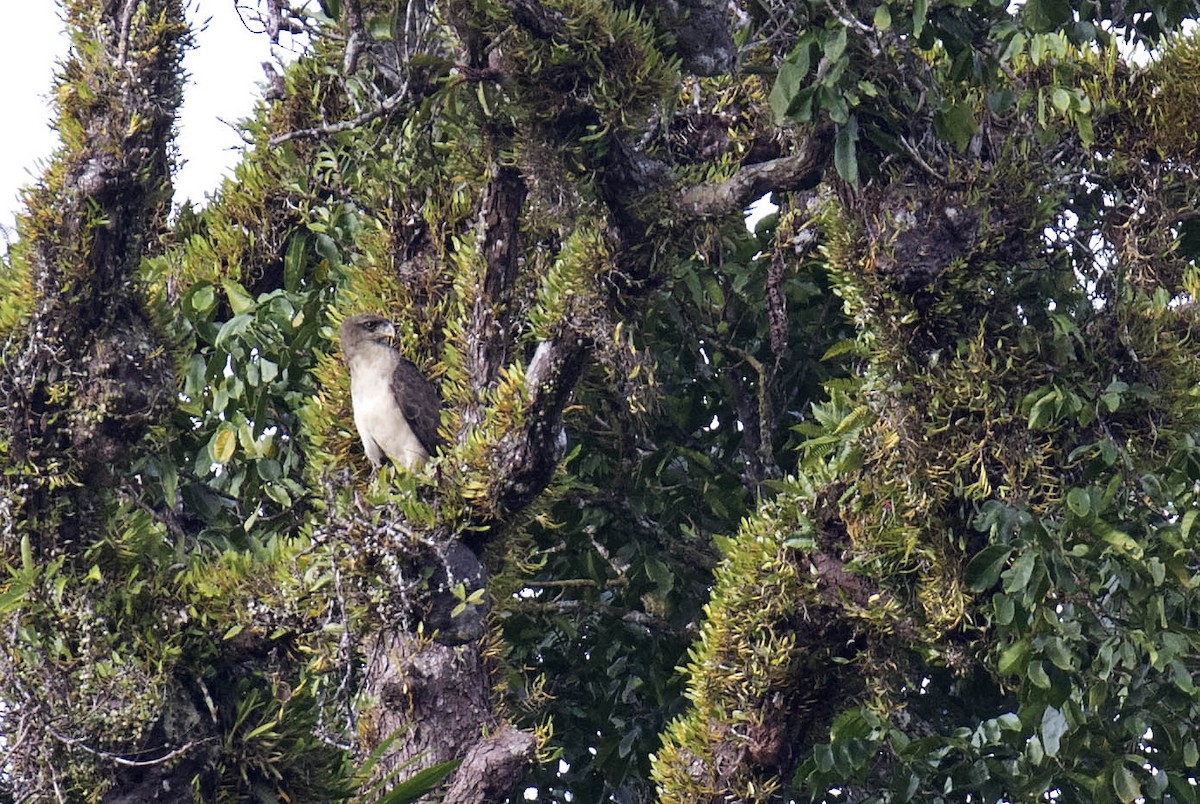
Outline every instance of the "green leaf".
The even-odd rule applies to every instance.
[[[649,579],[654,582],[660,594],[664,594],[668,592],[673,588],[675,580],[674,576],[669,567],[666,563],[656,558],[651,557],[646,560],[645,567],[645,571]]]
[[[1162,795],[1167,789],[1169,785],[1169,776],[1163,769],[1157,768],[1152,771],[1150,775],[1147,791],[1150,800],[1161,800]]]
[[[1040,729],[1043,747],[1046,755],[1052,757],[1056,756],[1060,749],[1061,739],[1066,733],[1068,729],[1068,725],[1065,715],[1055,707],[1047,706],[1043,713]]]
[[[1027,671],[1027,675],[1031,682],[1037,687],[1041,689],[1050,689],[1051,685],[1051,681],[1042,662],[1038,661],[1030,662]]]
[[[1056,638],[1051,640],[1046,646],[1046,654],[1053,664],[1060,669],[1066,671],[1070,671],[1073,669],[1074,659],[1073,655],[1068,649],[1061,639]]]
[[[999,59],[1004,62],[1009,62],[1018,54],[1023,52],[1027,43],[1027,39],[1023,33],[1017,30],[1009,39]]]
[[[1006,648],[1001,654],[997,663],[997,671],[1002,675],[1010,675],[1019,673],[1029,653],[1030,645],[1027,639],[1022,639]]]
[[[1087,515],[1090,509],[1090,496],[1086,490],[1081,488],[1076,487],[1071,489],[1068,493],[1066,499],[1067,505],[1071,512],[1079,517],[1083,517]]]
[[[279,462],[273,459],[264,458],[257,461],[255,466],[259,478],[265,482],[269,483],[281,479],[283,475]]]
[[[1022,12],[1030,29],[1038,33],[1046,33],[1055,30],[1071,19],[1072,13],[1071,3],[1067,0],[1027,0]]]
[[[293,500],[284,487],[278,483],[268,483],[262,488],[267,497],[274,501],[284,508],[288,508],[293,504]]]
[[[914,0],[913,7],[913,37],[920,40],[927,18],[928,0]]]
[[[321,233],[316,236],[316,250],[318,254],[328,262],[330,266],[337,266],[341,265],[341,254],[334,240],[326,234]]]
[[[210,443],[210,452],[214,462],[226,464],[233,456],[237,445],[237,436],[236,429],[228,423],[223,423],[214,435]]]
[[[688,271],[683,278],[685,284],[691,295],[693,304],[698,307],[704,307],[704,294],[700,279],[695,271]]]
[[[992,602],[995,615],[995,622],[999,625],[1005,626],[1009,625],[1013,622],[1015,614],[1015,606],[1011,597],[1003,593],[997,593],[993,598]]]
[[[20,545],[20,549],[23,571],[28,574],[34,573],[36,569],[33,557],[32,544],[29,531],[27,531],[21,534]]]
[[[1200,510],[1194,509],[1189,509],[1183,516],[1180,523],[1180,536],[1184,543],[1188,542],[1190,534],[1198,516],[1200,516]]]
[[[1076,114],[1075,119],[1081,142],[1085,147],[1090,145],[1095,141],[1095,136],[1091,118],[1085,114]]]
[[[189,358],[184,371],[184,394],[194,401],[198,400],[204,393],[207,383],[207,363],[201,355],[193,355]]]
[[[1026,754],[1031,764],[1037,766],[1041,764],[1045,757],[1045,751],[1039,738],[1035,735],[1029,738],[1026,745]]]
[[[284,288],[290,292],[298,292],[304,274],[306,249],[308,238],[306,233],[297,230],[291,237],[284,259]]]
[[[838,715],[830,729],[830,737],[832,742],[867,738],[876,726],[874,715],[867,710],[859,709],[850,709]]]
[[[827,36],[823,44],[823,50],[825,58],[830,62],[837,62],[842,56],[845,51],[847,43],[847,31],[845,27],[840,26],[834,30],[831,36]]]
[[[362,791],[364,801],[370,801],[377,800],[378,794],[387,788],[393,777],[407,766],[401,765],[378,778],[374,771],[380,761],[389,754],[390,748],[397,740],[411,731],[411,724],[404,724],[398,728],[376,746],[358,768],[357,775],[360,780],[376,779],[375,783],[369,788]]]
[[[970,590],[977,593],[982,592],[994,586],[999,579],[1000,574],[1013,551],[1010,545],[997,544],[985,548],[975,555],[968,564],[964,573],[964,578]]]
[[[874,16],[874,26],[877,30],[884,31],[890,29],[892,20],[890,9],[886,4],[879,6],[876,10]]]
[[[260,382],[264,385],[268,384],[275,380],[279,375],[278,365],[274,362],[264,358],[262,358],[257,361],[260,377]]]
[[[461,764],[461,760],[456,759],[438,764],[418,772],[404,781],[398,784],[385,795],[378,799],[378,804],[408,804],[416,801],[430,792],[454,771]]]
[[[165,460],[160,470],[161,475],[160,477],[165,499],[169,507],[174,508],[177,501],[178,479],[178,470],[175,464],[170,460]]]
[[[831,121],[843,127],[850,119],[850,108],[843,93],[833,87],[822,85],[818,94],[822,108],[826,110]]]
[[[715,308],[721,309],[725,307],[726,303],[726,298],[725,293],[718,281],[710,275],[705,277],[704,282],[707,297]]]
[[[1018,555],[1010,568],[1004,574],[1005,579],[1004,590],[1010,594],[1024,591],[1032,576],[1035,564],[1035,557],[1033,551],[1027,550]]]
[[[963,100],[942,108],[934,115],[934,128],[939,137],[951,143],[960,152],[965,150],[978,128],[972,106]]]
[[[1054,87],[1051,91],[1050,99],[1053,106],[1061,113],[1067,112],[1071,104],[1071,97],[1069,92],[1065,89],[1061,87]]]
[[[1123,762],[1113,771],[1112,778],[1113,788],[1119,800],[1124,804],[1131,804],[1141,798],[1142,794],[1139,783],[1134,775]]]
[[[857,116],[850,116],[845,124],[839,127],[835,143],[835,151],[834,156],[835,166],[840,177],[854,187],[858,186],[859,179],[856,146],[858,135]]]
[[[786,60],[780,67],[776,80],[769,97],[769,103],[777,123],[783,122],[795,111],[792,106],[803,85],[803,81],[807,73],[807,64],[803,68]]]
[[[234,338],[246,332],[250,327],[254,320],[252,316],[247,314],[238,314],[221,325],[214,342],[214,346],[222,347],[229,339]]]
[[[235,314],[242,314],[253,310],[256,306],[254,299],[250,295],[240,284],[232,280],[225,279],[221,281],[222,286],[225,291],[230,303],[231,309]]]
[[[186,312],[198,317],[203,315],[212,310],[215,304],[215,291],[211,283],[203,282],[197,284],[184,294],[183,303]]]
[[[1043,395],[1031,409],[1028,422],[1028,429],[1035,430],[1045,428],[1054,422],[1061,400],[1061,393],[1055,389]]]
[[[845,354],[851,354],[857,356],[863,356],[863,347],[859,340],[855,338],[847,338],[839,341],[827,349],[820,359],[824,362]]]
[[[628,756],[633,746],[634,742],[640,735],[640,731],[636,728],[632,728],[627,731],[618,744],[618,756],[623,758]]]
[[[1140,559],[1144,553],[1141,546],[1136,540],[1126,533],[1113,527],[1106,523],[1100,522],[1093,527],[1102,540],[1111,546],[1116,552],[1129,555],[1136,559]]]
[[[369,33],[372,38],[380,41],[392,41],[393,37],[393,16],[389,13],[375,14],[369,20],[368,27]]]
[[[31,585],[31,576],[21,576],[12,580],[4,591],[0,595],[0,614],[6,614],[22,605]]]

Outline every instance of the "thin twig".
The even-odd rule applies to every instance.
[[[407,85],[385,99],[376,107],[360,114],[353,118],[336,123],[288,132],[270,138],[269,145],[277,145],[294,139],[310,139],[339,133],[357,128],[394,110],[407,95]]]
[[[122,67],[126,64],[132,19],[138,5],[139,0],[126,0],[122,12],[120,24],[119,39],[118,58],[117,62],[118,66]]]
[[[80,738],[72,738],[62,734],[47,724],[44,728],[51,736],[63,743],[80,749],[88,753],[122,766],[142,768],[156,766],[170,761],[184,754],[205,743],[215,741],[216,737],[209,737],[196,741],[192,741],[158,758],[150,760],[134,760],[90,747]]]
[[[900,136],[899,141],[909,156],[919,168],[929,176],[940,183],[945,184],[947,181],[946,177],[939,173],[925,161],[914,146],[908,141],[906,137]]]
[[[618,618],[627,623],[648,629],[661,630],[670,630],[662,619],[641,611],[629,610],[603,603],[579,600],[567,600],[539,602],[521,600],[516,607],[523,611],[532,611],[550,614],[578,612],[604,614]]]
[[[522,587],[533,589],[556,588],[583,587],[594,587],[598,589],[599,585],[595,580],[581,578],[579,579],[545,580],[531,581],[526,581],[522,583]]]

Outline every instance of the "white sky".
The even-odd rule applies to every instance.
[[[255,8],[255,0],[195,0],[188,4],[188,18],[194,28],[211,18],[208,28],[197,35],[197,46],[186,55],[184,65],[191,78],[186,86],[177,142],[183,164],[176,177],[176,200],[204,201],[237,161],[240,138],[228,124],[250,115],[264,75],[260,63],[272,59],[270,43],[265,35],[248,32],[236,12],[235,1]],[[12,228],[19,205],[18,190],[34,181],[42,164],[57,145],[57,135],[50,129],[51,113],[48,105],[53,73],[68,48],[57,5],[53,0],[10,1],[6,3],[4,23],[0,27],[0,74],[8,78],[0,93],[0,104],[11,121],[0,135],[0,227]]]

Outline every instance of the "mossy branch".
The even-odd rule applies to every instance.
[[[771,191],[811,190],[819,183],[831,159],[833,144],[832,127],[824,126],[814,130],[803,143],[797,152],[789,156],[744,166],[726,181],[699,184],[682,190],[672,202],[676,211],[690,218],[719,218],[742,211],[754,200]]]

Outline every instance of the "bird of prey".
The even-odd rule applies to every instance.
[[[351,376],[351,398],[356,426],[367,455],[375,467],[380,466],[384,456],[409,469],[419,468],[444,440],[438,435],[441,401],[437,389],[422,375],[414,364],[404,359],[391,345],[389,340],[395,333],[393,325],[382,316],[375,314],[356,314],[346,319],[339,330],[341,349]]]

